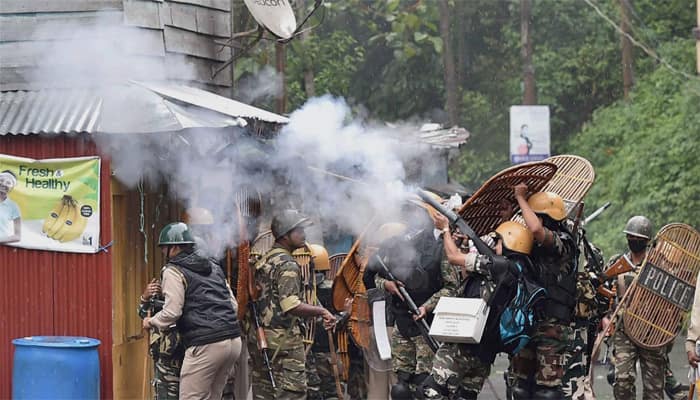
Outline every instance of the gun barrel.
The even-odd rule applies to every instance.
[[[453,211],[448,209],[434,199],[424,191],[418,188],[416,192],[419,197],[429,204],[448,219],[451,224],[457,226],[461,232],[468,236],[472,241],[480,254],[492,256],[495,255],[494,251],[485,243],[481,239],[466,222],[466,221]]]
[[[430,328],[425,319],[415,320],[423,337],[433,352],[436,353],[439,348],[437,341],[430,336],[429,333]],[[397,285],[400,293],[408,307],[410,312],[415,315],[419,315],[419,311],[417,306],[405,288]],[[389,278],[389,279],[395,282],[398,281],[378,254],[374,255]]]
[[[606,202],[605,204],[596,210],[590,215],[584,219],[584,225],[592,221],[604,211],[611,205],[611,202]]]

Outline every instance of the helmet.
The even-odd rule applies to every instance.
[[[496,232],[503,241],[503,246],[509,250],[524,254],[530,254],[533,246],[534,237],[528,228],[517,222],[511,221],[507,221],[502,223],[496,228]]]
[[[273,217],[271,224],[271,229],[275,240],[283,236],[297,227],[306,227],[311,225],[312,221],[308,218],[303,216],[299,211],[292,209],[286,209],[288,210],[283,210],[278,214]]]
[[[194,244],[195,242],[193,237],[187,225],[182,222],[175,222],[167,225],[162,229],[159,235],[158,244],[159,246],[166,245],[175,245]]]
[[[186,224],[193,225],[210,225],[214,224],[214,219],[212,213],[208,209],[199,207],[191,207],[186,210],[184,216],[184,220]]]
[[[563,199],[555,193],[551,192],[536,192],[528,199],[528,203],[534,212],[538,214],[545,214],[556,221],[561,221],[566,217],[567,213]]]
[[[652,223],[647,217],[643,216],[635,216],[629,219],[622,233],[650,240],[652,235]]]
[[[389,238],[399,236],[405,233],[407,226],[401,223],[393,222],[382,224],[377,231],[375,236],[376,244],[380,244]]]
[[[327,250],[323,246],[315,244],[309,244],[308,246],[313,258],[314,262],[314,267],[316,271],[326,271],[330,270],[329,257]]]
[[[439,212],[429,204],[421,200],[420,197],[414,196],[416,197],[411,197],[408,201],[426,210],[432,219],[435,220],[435,217]],[[432,192],[428,191],[423,191],[432,197],[437,203],[442,203],[443,199],[438,195]]]

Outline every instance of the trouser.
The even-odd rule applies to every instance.
[[[391,388],[394,382],[391,372],[391,360],[381,360],[378,353],[375,334],[373,328],[370,331],[370,343],[369,348],[364,351],[364,358],[365,364],[364,369],[366,372],[367,388],[366,399],[389,400]],[[391,338],[394,327],[387,327],[388,334]]]
[[[228,379],[227,386],[229,386],[228,390],[233,396],[234,400],[246,400],[252,396],[251,388],[250,371],[248,363],[249,357],[248,347],[246,341],[242,341],[242,346],[241,353]]]
[[[613,386],[613,392],[616,399],[621,400],[635,399],[636,361],[639,360],[642,374],[643,390],[643,400],[662,400],[666,365],[665,352],[664,348],[650,350],[639,347],[628,337],[620,325],[613,336],[613,341],[615,348],[613,360],[615,367],[615,380]]]
[[[458,393],[464,398],[472,398],[476,399],[490,373],[491,365],[483,362],[477,357],[471,354],[465,346],[458,343],[444,343],[435,355],[430,376],[425,387],[424,394],[427,399],[443,400],[449,398],[448,393],[454,394]]]
[[[532,338],[525,348],[511,358],[511,370],[516,381],[516,386],[518,390],[518,398],[539,397],[544,397],[545,393],[551,396],[565,397],[562,388],[562,380],[567,363],[570,356],[570,347],[573,330],[569,325],[548,321],[538,323]]]
[[[154,395],[155,393],[154,399],[159,400],[178,400],[180,381],[180,361],[175,361],[167,359],[161,359],[154,363],[154,379],[153,383],[155,388]]]
[[[287,337],[284,331],[265,330],[270,352],[272,373],[276,384],[276,389],[272,388],[267,367],[265,365],[263,357],[257,349],[254,338],[248,341],[251,350],[256,348],[251,354],[251,363],[253,398],[257,400],[270,400],[307,399],[307,378],[305,366],[305,354],[303,339],[300,335]],[[284,348],[276,350],[280,342],[285,342]]]
[[[240,355],[241,349],[241,338],[232,338],[213,343],[196,346],[191,346],[186,349],[180,379],[180,400],[196,399],[200,400],[221,399],[227,379]]]

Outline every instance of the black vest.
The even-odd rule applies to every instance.
[[[577,298],[577,271],[576,264],[577,250],[572,237],[568,232],[552,232],[559,237],[565,246],[562,254],[557,254],[549,249],[537,246],[533,250],[532,258],[537,270],[537,276],[536,281],[546,290],[547,295],[540,312],[540,319],[554,319],[566,324],[572,321]],[[566,271],[561,271],[563,266]]]
[[[207,274],[195,272],[186,265],[170,260],[184,276],[187,283],[182,315],[178,321],[178,327],[183,337],[186,347],[209,344],[227,339],[241,337],[240,329],[228,289],[226,285],[223,271],[220,266],[208,260],[212,270]]]
[[[410,237],[407,241],[401,240],[398,246],[388,251],[387,265],[391,270],[395,277],[404,283],[407,291],[418,308],[443,286],[441,270],[441,263],[443,259],[443,245],[442,240],[434,240],[432,229],[426,229],[414,237]],[[391,303],[391,312],[395,319],[396,325],[400,333],[406,338],[415,337],[421,334],[420,330],[413,319],[408,307],[398,296],[392,296]],[[426,318],[429,325],[432,321],[432,313]],[[381,270],[379,275],[386,278]]]

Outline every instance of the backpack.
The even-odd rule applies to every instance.
[[[507,305],[503,311],[500,318],[499,328],[501,340],[505,352],[515,356],[530,340],[535,324],[535,309],[538,303],[546,298],[546,290],[533,282],[524,275],[520,262],[515,264],[519,272],[514,296]]]

